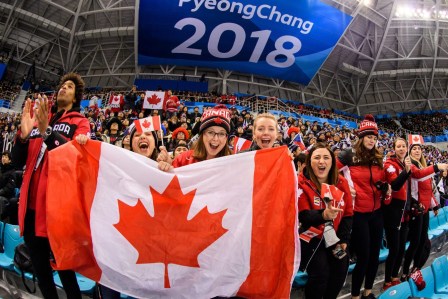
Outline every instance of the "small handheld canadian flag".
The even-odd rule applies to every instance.
[[[408,140],[409,146],[415,144],[424,144],[424,141],[422,136],[420,135],[415,135],[409,134],[408,136]]]
[[[249,149],[252,143],[251,141],[240,137],[235,137],[234,140],[234,145],[233,150],[234,154],[239,153],[237,152],[243,151]]]
[[[337,204],[337,208],[339,208],[339,206],[342,202],[343,200],[344,192],[339,189],[336,186],[323,183],[321,185],[321,197],[324,198],[328,198],[333,205]]]
[[[134,123],[137,132],[142,133],[152,131],[157,131],[161,130],[161,127],[160,116],[155,116],[151,117],[151,116],[146,118],[135,120]]]
[[[320,235],[322,234],[322,230],[319,229],[312,226],[308,229],[308,230],[300,234],[299,237],[302,240],[308,243],[315,237]]]

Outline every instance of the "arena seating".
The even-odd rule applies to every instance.
[[[421,270],[423,278],[426,286],[423,289],[419,290],[412,279],[406,282],[404,282],[390,288],[379,296],[378,299],[407,299],[411,297],[414,298],[433,298],[437,299],[448,298],[448,257],[444,255],[435,259],[431,265]]]
[[[446,226],[448,222],[448,206],[446,206],[442,209],[439,209],[439,213],[438,216],[434,216],[434,212],[430,211],[430,230],[428,231],[430,239],[441,238],[448,238],[448,230],[446,230]],[[448,293],[448,261],[443,261],[439,260],[436,265],[438,270],[440,268],[439,264],[443,262],[445,272],[437,274],[442,277],[439,280],[438,288]],[[307,279],[307,274],[299,271],[296,276],[293,282],[293,287],[298,289],[306,285]],[[383,242],[380,253],[380,262],[384,262],[387,258],[388,252],[387,245]],[[407,297],[402,297],[398,295],[389,295],[391,296],[379,297],[382,298],[409,298]],[[349,266],[349,274],[353,271],[355,265],[354,263]],[[400,292],[404,292],[403,291],[400,286]],[[409,245],[409,242],[406,246],[406,249]],[[389,289],[387,293],[390,293]],[[395,290],[391,288],[390,290]],[[436,274],[433,275],[436,277]],[[436,272],[440,272],[439,270]]]
[[[6,223],[0,222],[1,236],[2,244],[4,249],[3,253],[0,253],[0,267],[3,273],[3,281],[6,283],[10,293],[17,293],[17,286],[14,285],[8,282],[10,281],[5,276],[9,274],[16,275],[21,275],[21,271],[16,267],[14,265],[14,253],[16,246],[24,242],[22,237],[20,237],[20,233],[18,225],[13,225]],[[95,282],[77,273],[78,282],[82,293],[86,295],[92,295],[95,287]],[[62,287],[59,277],[55,271],[55,282],[57,286]],[[25,278],[32,281],[34,276],[30,273],[24,273]]]

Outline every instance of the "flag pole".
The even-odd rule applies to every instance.
[[[160,126],[160,130],[162,138],[161,137],[162,145],[163,147],[164,145],[163,137],[164,137],[163,133],[161,120],[160,115],[156,116],[158,117]]]

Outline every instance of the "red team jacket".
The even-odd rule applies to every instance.
[[[20,130],[18,133],[12,151],[14,162],[17,167],[21,167],[26,166],[20,193],[18,218],[21,235],[23,235],[24,230],[25,216],[28,209],[35,210],[35,236],[47,237],[46,220],[46,192],[48,172],[48,151],[73,139],[80,134],[89,134],[90,130],[89,121],[77,111],[67,111],[53,125],[53,134],[44,142],[36,126],[31,132],[28,140],[24,141],[20,140]]]

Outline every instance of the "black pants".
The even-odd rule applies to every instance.
[[[403,266],[403,274],[408,275],[411,262],[414,261],[414,267],[421,269],[424,265],[427,259],[427,255],[425,252],[425,246],[428,241],[429,213],[428,212],[411,218],[409,222],[409,238],[410,244],[408,249],[406,252],[404,261]]]
[[[55,284],[53,278],[53,271],[50,264],[50,254],[51,250],[48,238],[35,236],[35,213],[31,210],[27,210],[25,221],[24,239],[26,244],[29,249],[31,259],[40,290],[45,299],[57,299],[58,296]],[[81,299],[82,297],[79,286],[77,282],[75,271],[65,270],[63,271],[58,271],[63,286],[68,299]]]
[[[343,259],[338,259],[334,257],[330,248],[325,248],[325,242],[322,241],[310,261],[307,269],[308,279],[305,289],[305,299],[333,299],[337,297],[345,281],[347,275],[349,263],[349,258],[347,254]]]
[[[401,222],[405,203],[405,201],[394,199],[392,199],[391,203],[383,208],[384,222],[387,244],[389,252],[385,265],[385,282],[391,282],[391,277],[398,277],[398,273],[403,259],[408,232],[408,222]]]
[[[99,288],[101,293],[101,299],[120,299],[121,295],[120,292],[114,290],[107,287],[103,285],[99,284]]]
[[[362,283],[365,277],[364,288],[367,289],[372,289],[379,263],[379,255],[383,234],[383,217],[381,209],[379,209],[373,212],[363,213],[355,212],[353,217],[352,234],[352,246],[357,258],[356,264],[352,274],[352,285],[351,296],[359,296]]]

